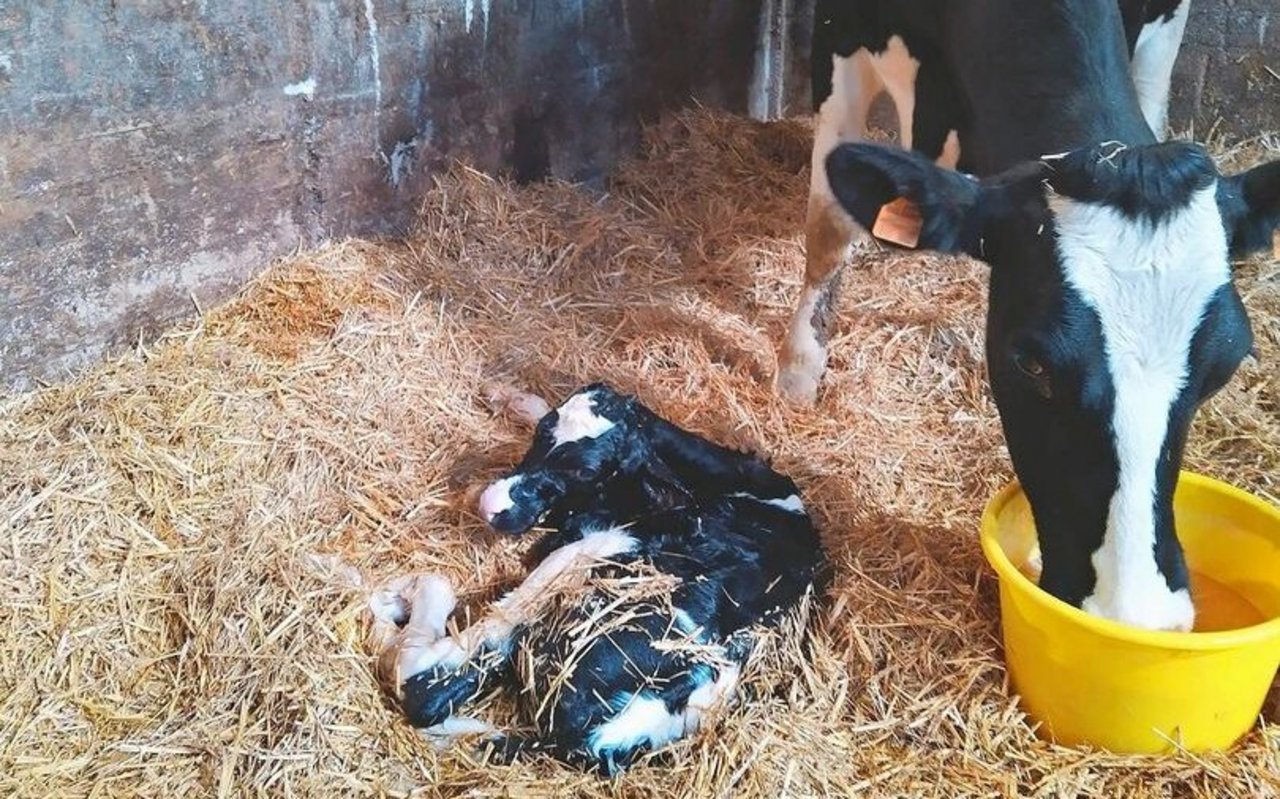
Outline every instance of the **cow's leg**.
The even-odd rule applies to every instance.
[[[958,120],[956,91],[944,65],[936,61],[921,63],[910,53],[900,37],[895,36],[890,38],[883,52],[873,57],[872,63],[880,80],[893,101],[898,118],[901,146],[932,158],[940,166],[953,170],[957,168],[961,154],[957,128]]]
[[[1131,73],[1137,92],[1142,112],[1157,139],[1163,141],[1167,134],[1167,113],[1172,71],[1183,37],[1191,0],[1182,0],[1168,19],[1161,17],[1143,26],[1136,44],[1131,66]]]
[[[914,128],[916,97],[916,83],[921,65],[908,51],[901,37],[893,36],[889,40],[884,51],[873,57],[872,62],[877,74],[893,101],[899,122],[899,140],[903,149],[912,149],[914,145]]]
[[[822,104],[816,117],[810,188],[806,224],[806,254],[805,282],[779,356],[777,389],[788,398],[811,404],[816,400],[818,386],[825,368],[827,329],[835,299],[835,276],[854,238],[865,234],[835,200],[826,175],[825,159],[839,143],[860,139],[865,135],[867,115],[872,102],[882,87],[867,51],[859,50],[847,58],[833,57],[833,92]]]

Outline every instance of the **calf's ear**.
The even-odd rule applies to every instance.
[[[1217,197],[1232,256],[1244,256],[1271,246],[1274,232],[1280,227],[1280,159],[1256,167],[1243,173],[1221,178],[1217,190]]]
[[[983,190],[978,181],[964,174],[940,167],[919,154],[892,147],[862,143],[849,143],[837,146],[826,158],[825,167],[832,192],[839,203],[859,224],[882,240],[943,252],[963,252],[979,257],[982,220],[979,205]],[[903,242],[893,235],[883,236],[877,230],[877,221],[887,226],[882,214],[901,216],[904,208],[908,217],[905,223],[911,230],[914,241]]]

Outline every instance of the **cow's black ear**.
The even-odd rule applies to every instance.
[[[1232,256],[1244,256],[1271,246],[1273,234],[1280,226],[1280,160],[1261,165],[1241,174],[1221,178],[1218,185],[1217,197]]]
[[[964,174],[940,167],[919,154],[897,148],[863,143],[850,143],[837,146],[826,158],[825,167],[832,192],[841,206],[865,229],[873,231],[883,208],[896,200],[906,200],[915,208],[919,230],[915,247],[945,252],[964,252],[977,256],[981,237],[981,216],[978,205],[982,190],[978,181]]]

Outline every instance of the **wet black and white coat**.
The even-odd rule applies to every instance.
[[[786,395],[813,402],[826,361],[825,327],[837,269],[852,242],[863,240],[885,204],[904,199],[920,210],[919,248],[968,254],[990,265],[986,365],[1014,468],[1031,504],[1042,549],[1044,590],[1092,614],[1146,628],[1188,630],[1195,622],[1186,566],[1176,534],[1172,500],[1188,429],[1198,406],[1227,382],[1251,347],[1250,321],[1232,282],[1231,258],[1268,246],[1280,217],[1280,161],[1234,175],[1221,174],[1204,147],[1185,141],[1162,142],[1170,76],[1191,0],[817,0],[812,73],[817,112],[807,224],[805,284],[779,359],[778,386]],[[904,150],[863,143],[870,102],[883,91],[892,96],[900,117]]]
[[[614,773],[640,755],[698,730],[708,712],[732,699],[758,631],[789,616],[810,592],[823,559],[820,544],[795,484],[759,459],[710,443],[658,417],[632,398],[596,384],[579,391],[539,419],[533,444],[517,468],[482,492],[479,512],[494,530],[518,535],[538,525],[550,529],[536,547],[536,565],[521,584],[492,606],[477,623],[451,636],[444,629],[455,600],[447,582],[440,578],[421,579],[397,654],[403,709],[414,726],[447,731],[470,701],[501,680],[516,688],[522,723],[535,732],[494,740],[506,756],[532,749]],[[535,400],[524,403],[532,417],[546,409]]]

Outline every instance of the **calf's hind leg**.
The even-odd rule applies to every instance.
[[[549,597],[584,578],[595,564],[632,551],[637,542],[621,531],[611,530],[591,534],[552,552],[519,585],[491,606],[477,622],[453,635],[444,635],[443,621],[448,615],[427,614],[422,621],[423,634],[414,638],[415,644],[401,649],[396,663],[404,711],[414,727],[432,727],[445,722],[461,707],[482,693],[509,669],[513,639],[521,627],[535,619]],[[449,602],[427,602],[429,608],[452,607],[452,591]]]
[[[542,398],[532,393],[524,392],[505,384],[493,382],[486,385],[484,391],[485,398],[494,409],[508,412],[518,420],[531,426],[536,425],[540,419],[552,410],[551,406]]]
[[[836,275],[855,237],[867,235],[838,204],[830,187],[825,168],[826,157],[839,143],[860,139],[865,135],[867,115],[872,102],[884,87],[867,51],[859,50],[847,58],[833,58],[832,93],[822,104],[817,114],[811,169],[811,181],[805,230],[806,265],[804,286],[780,352],[777,390],[786,397],[808,404],[815,402],[820,381],[825,370],[827,333],[836,297]]]
[[[402,695],[402,704],[412,721],[421,721],[427,699],[408,687],[409,678],[415,676],[418,662],[445,637],[448,618],[456,606],[456,597],[448,580],[438,574],[400,578],[376,592],[370,599],[370,608],[378,625],[403,625],[380,658],[379,671]],[[418,725],[439,746],[444,746],[460,735],[490,732],[490,726],[480,720],[450,715],[451,711],[443,717]]]

